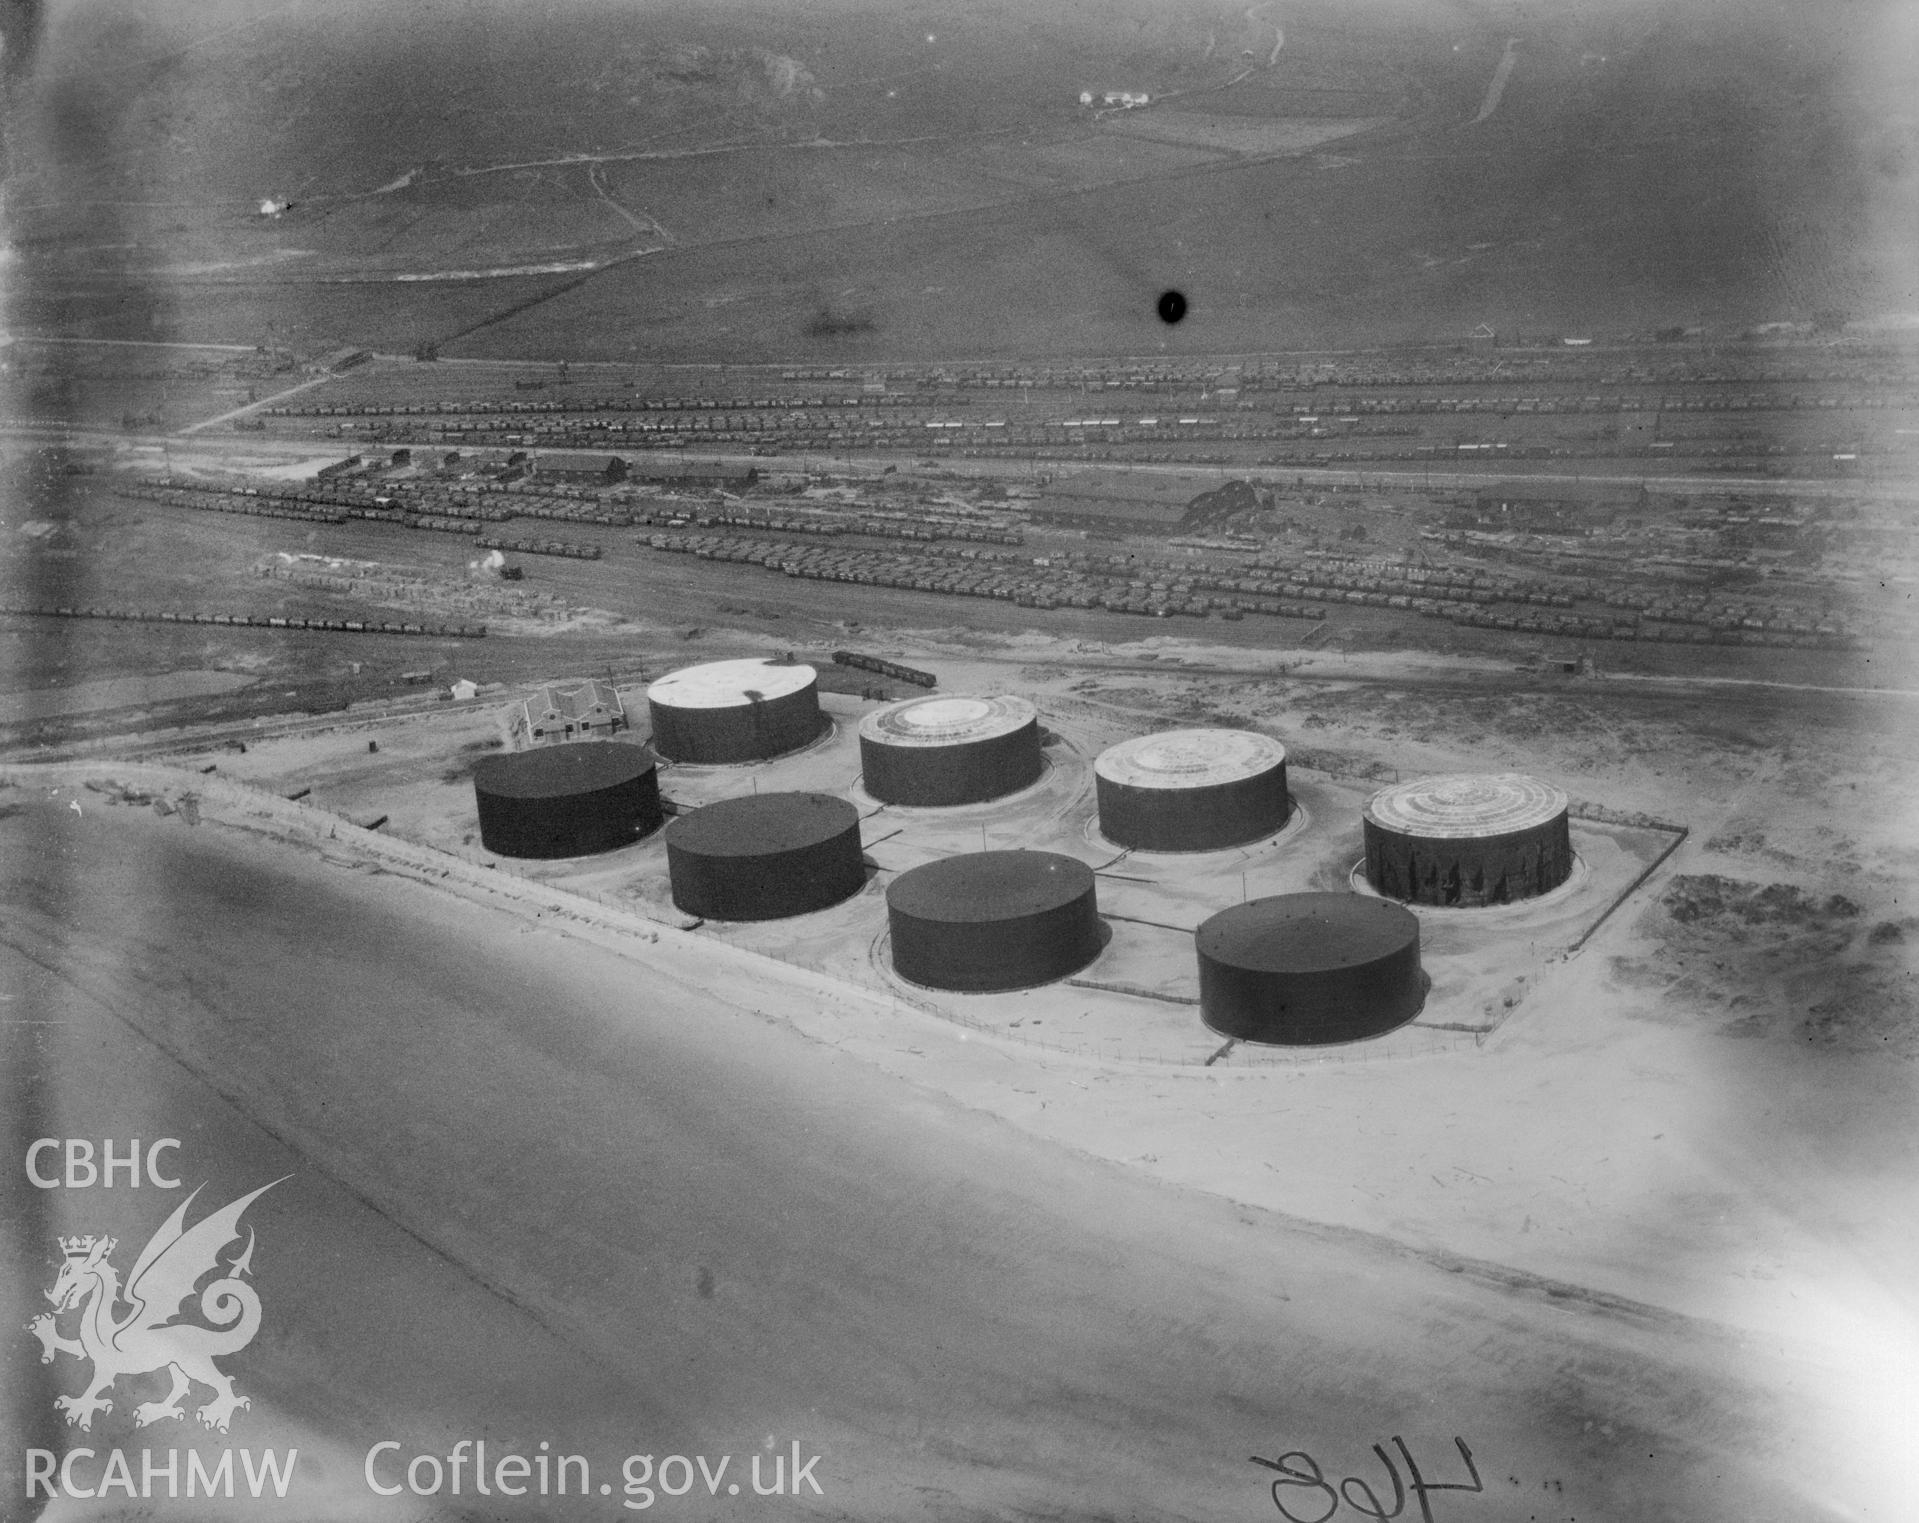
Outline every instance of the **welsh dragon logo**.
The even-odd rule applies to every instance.
[[[199,1189],[185,1199],[141,1251],[123,1289],[110,1258],[117,1240],[91,1236],[60,1239],[64,1261],[53,1287],[44,1293],[55,1309],[25,1324],[43,1345],[42,1364],[63,1352],[93,1363],[92,1381],[81,1395],[60,1395],[54,1403],[70,1423],[89,1431],[94,1415],[112,1410],[107,1392],[121,1376],[171,1370],[172,1388],[164,1400],[143,1402],[133,1411],[136,1427],[186,1416],[181,1403],[197,1382],[216,1393],[196,1414],[206,1427],[225,1432],[235,1409],[251,1405],[213,1360],[244,1348],[255,1336],[261,1320],[260,1298],[247,1279],[255,1243],[249,1227],[245,1249],[226,1264],[220,1256],[239,1239],[238,1219],[249,1204],[280,1180],[273,1181],[185,1228],[185,1216]],[[219,1275],[198,1292],[198,1310],[211,1327],[175,1320],[202,1280],[214,1272]],[[79,1312],[78,1339],[60,1335],[57,1320],[69,1311]]]

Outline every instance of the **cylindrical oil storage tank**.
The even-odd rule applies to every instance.
[[[1423,1006],[1426,984],[1420,968],[1418,918],[1403,906],[1360,893],[1290,893],[1253,900],[1210,916],[1195,932],[1202,1019],[1213,1031],[1242,1040],[1276,1045],[1319,1045],[1353,1041],[1379,1035],[1409,1021]]]
[[[1189,729],[1138,737],[1110,747],[1099,756],[1094,767],[1100,832],[1111,842],[1139,850],[1177,852],[1215,850],[1256,840],[1279,830],[1290,814],[1284,748],[1279,741],[1254,732],[1223,729]]]
[[[647,695],[655,751],[672,761],[697,764],[740,763],[770,758],[805,746],[817,737],[826,722],[819,708],[815,669],[808,665],[750,658],[702,664],[676,671],[650,685]]]
[[[627,845],[657,828],[662,820],[656,758],[644,747],[613,741],[584,741],[487,756],[475,765],[474,783],[482,843],[489,852],[516,858],[561,858],[603,852]]]
[[[1566,793],[1548,783],[1520,774],[1431,776],[1384,789],[1370,800],[1363,815],[1367,880],[1376,891],[1391,898],[1437,906],[1478,906],[1511,902],[1544,894],[1565,882],[1573,868]]]
[[[864,884],[858,810],[844,799],[817,793],[782,791],[718,801],[672,821],[664,833],[673,903],[685,913],[722,921],[757,921],[800,915],[824,909],[857,893]]]
[[[1012,850],[969,853],[930,862],[901,874],[887,889],[887,903],[894,969],[904,978],[921,985],[962,992],[1002,991],[1037,986],[1065,977],[1091,962],[1102,949],[1102,934],[1092,870],[1077,859],[1049,852]]]
[[[864,789],[874,798],[892,804],[927,807],[961,805],[993,799],[1032,784],[1042,772],[1042,759],[1037,712],[1029,701],[1011,696],[981,697],[940,695],[910,698],[870,712],[858,725]]]

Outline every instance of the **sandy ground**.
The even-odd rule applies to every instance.
[[[303,1450],[288,1502],[228,1515],[306,1517],[611,1517],[605,1498],[486,1503],[369,1496],[357,1461],[374,1441],[444,1455],[460,1436],[589,1456],[596,1485],[628,1453],[820,1453],[821,1498],[689,1505],[684,1516],[1206,1518],[1263,1512],[1272,1475],[1246,1456],[1313,1452],[1331,1475],[1370,1474],[1368,1445],[1402,1434],[1429,1473],[1462,1480],[1450,1440],[1471,1446],[1486,1492],[1433,1497],[1438,1517],[1672,1520],[1874,1516],[1830,1361],[1686,1317],[1583,1298],[1253,1209],[1044,1142],[923,1083],[935,1059],[961,1089],[1004,1084],[1010,1055],[942,1022],[884,1008],[803,973],[770,981],[752,956],[673,934],[611,950],[600,932],[497,910],[155,811],[17,789],[6,794],[6,948],[9,1060],[19,1134],[180,1136],[180,1172],[222,1200],[289,1173],[253,1210],[266,1331],[230,1364],[254,1399],[227,1440]],[[54,1233],[111,1230],[137,1242],[167,1199],[29,1190],[10,1174],[3,1199],[23,1235],[9,1311],[52,1272]],[[57,1444],[49,1399],[74,1381],[65,1358],[12,1389],[16,1431]],[[213,1444],[165,1423],[136,1436],[120,1407],[97,1423],[92,1445]],[[58,1502],[50,1518],[210,1515],[198,1505]],[[1205,1081],[1208,1096],[1272,1097],[1271,1075]],[[1116,1093],[1083,1066],[1051,1077],[1109,1109]],[[902,1086],[882,1071],[912,1059],[923,1079]],[[823,1033],[856,1018],[866,1029],[834,1044]],[[865,1049],[890,1027],[892,1059]]]
[[[1382,1264],[1518,1308],[1552,1308],[1571,1325],[1659,1329],[1650,1349],[1615,1350],[1603,1363],[1656,1390],[1651,1351],[1732,1347],[1731,1365],[1779,1401],[1777,1431],[1742,1430],[1720,1474],[1753,1475],[1794,1444],[1811,1445],[1801,1477],[1763,1503],[1692,1493],[1684,1507],[1584,1480],[1569,1517],[1749,1517],[1810,1487],[1809,1516],[1900,1517],[1896,1460],[1919,1384],[1910,940],[1919,924],[1900,903],[1918,860],[1912,707],[1898,695],[1772,694],[1595,682],[1517,701],[1454,660],[1292,660],[1157,641],[1136,648],[1069,651],[1056,642],[964,640],[950,631],[909,646],[952,689],[1035,695],[1057,739],[1048,778],[1002,817],[867,820],[868,855],[879,869],[1042,821],[1089,862],[1105,858],[1072,778],[1111,739],[1177,723],[1248,723],[1271,729],[1314,764],[1295,771],[1304,824],[1242,862],[1183,864],[1155,884],[1115,883],[1106,907],[1170,896],[1192,919],[1241,869],[1279,886],[1340,866],[1351,814],[1375,780],[1484,763],[1540,771],[1599,809],[1684,823],[1691,836],[1576,955],[1565,947],[1670,836],[1636,826],[1579,826],[1584,878],[1560,904],[1425,921],[1441,1003],[1472,983],[1484,1032],[1407,1031],[1383,1042],[1254,1064],[1149,1060],[1149,1028],[1195,1047],[1191,1007],[1070,985],[977,1001],[932,1000],[889,977],[878,936],[883,871],[850,903],[791,927],[677,930],[654,841],[589,863],[490,866],[471,834],[469,762],[498,740],[497,705],[446,706],[427,716],[182,757],[164,791],[201,793],[203,815],[306,844],[318,858],[264,859],[325,901],[400,890],[366,863],[457,892],[392,900],[409,956],[456,929],[514,962],[480,1003],[500,1031],[599,1005],[549,983],[590,961],[615,989],[661,991],[702,1032],[755,1016],[905,1105],[970,1117],[1060,1167],[1071,1157],[1201,1210],[1241,1208],[1261,1230],[1360,1256],[1369,1287]],[[763,771],[758,784],[858,793],[844,746],[858,702],[829,697],[839,736]],[[60,829],[188,832],[84,787],[53,802]],[[1111,970],[1176,993],[1181,937],[1157,949],[1115,936]],[[756,786],[738,769],[670,769],[666,794],[694,804]],[[1127,1012],[1133,1041],[1106,1048],[1095,1010]],[[111,918],[74,956],[127,955]],[[379,812],[418,848],[338,822]],[[1593,1365],[1560,1363],[1560,1389],[1586,1391]],[[304,918],[342,958],[332,907]],[[1373,1440],[1340,1419],[1326,1429],[1363,1457]],[[312,1062],[271,1037],[262,1063]],[[219,776],[251,778],[263,791],[225,795]],[[306,954],[258,932],[291,967]],[[1536,1377],[1515,1363],[1510,1392]]]
[[[237,673],[214,671],[186,671],[148,678],[133,677],[97,679],[56,688],[0,693],[0,722],[14,722],[61,714],[84,713],[106,709],[141,708],[179,698],[226,692],[248,685],[253,679]]]
[[[1831,1300],[1848,1338],[1911,1307],[1894,1264],[1919,1264],[1914,1159],[1903,1119],[1914,1075],[1876,1040],[1755,1041],[1740,992],[1721,992],[1746,1039],[1729,1039],[1696,970],[1672,962],[1662,896],[1706,867],[1761,885],[1790,865],[1804,879],[1815,858],[1755,862],[1728,820],[1762,813],[1776,838],[1789,832],[1774,787],[1805,795],[1772,752],[1732,746],[1715,758],[1665,710],[1622,721],[1585,697],[1519,706],[1482,694],[1419,700],[1365,686],[1249,678],[1203,681],[1230,653],[1162,639],[1144,651],[1175,670],[1095,677],[1042,664],[939,660],[943,688],[1034,694],[1055,737],[1043,782],[1006,804],[954,811],[871,811],[862,832],[876,873],[861,896],[821,915],[772,926],[701,928],[700,937],[766,953],[943,1021],[906,1044],[890,1029],[819,1027],[885,1066],[1073,1146],[1240,1200],[1764,1331],[1806,1326],[1805,1299]],[[1301,1055],[1245,1047],[1195,1073],[1220,1047],[1189,1006],[1071,985],[989,997],[938,996],[901,983],[886,966],[882,893],[890,874],[945,851],[1027,843],[1110,864],[1090,809],[1090,759],[1102,747],[1154,722],[1260,722],[1329,764],[1364,768],[1389,753],[1405,772],[1467,770],[1481,753],[1457,740],[1472,730],[1526,724],[1525,753],[1499,752],[1607,808],[1676,814],[1693,836],[1575,957],[1566,950],[1672,838],[1663,832],[1581,823],[1579,880],[1547,903],[1481,914],[1422,912],[1422,935],[1434,991],[1418,1023],[1383,1041]],[[354,729],[186,759],[285,793],[311,786],[309,802],[463,858],[676,926],[658,837],[602,859],[550,865],[495,860],[478,848],[467,767],[499,739],[497,706],[482,704],[375,731]],[[1190,926],[1243,894],[1342,885],[1359,848],[1356,814],[1372,783],[1296,767],[1303,819],[1273,844],[1194,859],[1128,859],[1099,884],[1103,909],[1133,918],[1080,979],[1192,997]],[[799,755],[757,768],[667,768],[662,790],[683,808],[754,789],[817,788],[862,800],[851,733],[863,703],[829,695],[837,733]],[[1889,878],[1884,902],[1844,929],[1871,960],[1842,984],[1902,1026],[1906,941],[1870,941],[1898,894]],[[1870,1146],[1764,1119],[1841,1097]],[[1398,668],[1374,657],[1365,677],[1451,667],[1412,656]],[[1835,865],[1863,906],[1877,875]],[[1725,948],[1691,925],[1705,976]],[[1797,943],[1801,979],[1835,976]],[[1823,850],[1831,828],[1808,819],[1806,846]],[[1903,866],[1898,835],[1885,835],[1886,868]],[[953,1049],[962,1032],[987,1046]]]

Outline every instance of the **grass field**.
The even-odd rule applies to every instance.
[[[1208,7],[1119,4],[1041,13],[1010,30],[991,9],[932,24],[910,13],[827,10],[774,19],[734,6],[659,13],[637,27],[592,10],[544,33],[506,6],[444,38],[399,15],[365,12],[360,27],[328,29],[304,9],[227,34],[161,8],[136,21],[87,5],[62,15],[19,120],[23,171],[10,202],[16,328],[254,342],[269,321],[311,341],[405,349],[430,337],[468,352],[521,357],[787,359],[1273,348],[1460,335],[1480,323],[1598,329],[1872,314],[1899,305],[1909,284],[1916,161],[1887,102],[1903,98],[1888,12],[1836,29],[1807,16],[1732,17],[1698,7],[1574,18],[1542,11],[1495,22],[1427,7],[1289,9],[1278,54],[1272,23]],[[1124,87],[1172,98],[1147,110],[1098,116],[1077,106],[1079,90]],[[1497,111],[1473,125],[1509,34],[1520,38]],[[1193,312],[1176,330],[1155,321],[1150,298],[1177,283]],[[1380,118],[1393,121],[1313,154],[1318,136]],[[276,219],[256,214],[269,196],[293,203]],[[451,271],[488,278],[393,282]]]

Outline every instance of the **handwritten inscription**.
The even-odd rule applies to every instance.
[[[1456,1436],[1454,1440],[1471,1482],[1427,1481],[1403,1439],[1395,1435],[1391,1440],[1405,1466],[1405,1477],[1383,1445],[1372,1445],[1392,1491],[1392,1505],[1388,1508],[1369,1479],[1350,1475],[1336,1484],[1328,1479],[1316,1458],[1302,1450],[1289,1451],[1271,1459],[1253,1455],[1250,1462],[1278,1473],[1270,1488],[1275,1507],[1291,1523],[1329,1523],[1343,1504],[1361,1516],[1377,1520],[1396,1519],[1404,1510],[1409,1490],[1417,1502],[1423,1523],[1436,1523],[1431,1494],[1447,1491],[1479,1493],[1485,1490],[1466,1442]]]

